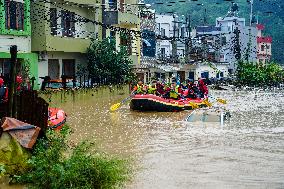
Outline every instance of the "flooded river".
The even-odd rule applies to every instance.
[[[64,109],[68,115],[68,122],[74,132],[70,138],[76,143],[82,140],[94,141],[98,148],[112,154],[132,158],[138,166],[132,182],[125,187],[131,189],[167,189],[212,188],[284,188],[284,92],[259,91],[255,92],[212,91],[212,95],[227,99],[228,103],[227,108],[232,114],[232,119],[223,126],[214,123],[210,124],[196,124],[183,121],[190,112],[168,113],[144,113],[130,111],[127,105],[122,106],[117,112],[110,113],[108,107],[127,96],[127,93],[118,92],[109,94],[108,89],[103,91],[82,93],[74,97],[63,97],[63,102],[52,100],[51,104]]]
[[[158,113],[154,112],[144,113],[130,111],[127,105],[122,106],[117,112],[109,112],[109,106],[124,98],[127,94],[109,94],[107,90],[100,93],[94,93],[90,92],[82,94],[74,102],[68,99],[63,103],[58,103],[60,107],[65,109],[68,114],[68,122],[74,131],[72,139],[77,142],[85,139],[96,142],[99,148],[113,154],[134,158],[137,163],[138,167],[132,183],[126,187],[143,189],[186,188],[284,188],[284,97],[283,92],[260,91],[254,92],[213,91],[212,95],[228,99],[227,109],[233,114],[231,120],[222,127],[216,123],[208,124],[194,124],[183,121],[190,112],[170,113]],[[95,98],[98,94],[102,98]]]

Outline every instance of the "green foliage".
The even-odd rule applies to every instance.
[[[132,72],[132,62],[129,58],[126,48],[123,46],[120,47],[120,51],[116,51],[116,41],[110,38],[108,38],[101,41],[94,41],[87,50],[88,68],[89,74],[90,72],[91,77],[103,80],[105,80],[107,84],[117,84],[126,82],[133,79],[134,75]]]
[[[97,152],[89,153],[91,145],[84,142],[74,148],[69,147],[66,141],[66,137],[70,131],[66,130],[65,131],[58,133],[50,131],[47,135],[48,139],[40,139],[37,143],[33,154],[29,162],[30,169],[21,175],[14,178],[18,183],[27,184],[32,188],[41,189],[55,189],[70,188],[78,189],[115,188],[121,186],[128,178],[129,174],[129,170],[126,165],[127,161],[116,158]]]
[[[257,86],[274,86],[278,84],[283,82],[284,77],[284,73],[283,70],[280,65],[279,65],[275,63],[269,63],[265,66],[258,65],[258,64],[242,62],[239,62],[238,68],[237,71],[237,76],[238,82],[240,85]]]

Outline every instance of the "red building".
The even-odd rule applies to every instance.
[[[257,38],[257,59],[258,63],[260,63],[264,64],[270,61],[272,53],[271,49],[272,43],[272,37],[268,36],[264,36],[263,37],[262,32],[265,28],[264,25],[261,24],[257,24],[256,27],[258,31]]]

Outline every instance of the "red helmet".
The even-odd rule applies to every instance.
[[[18,83],[22,83],[23,81],[22,77],[21,76],[17,76],[16,79],[17,84]]]
[[[4,81],[1,77],[0,80],[0,86],[4,85]]]

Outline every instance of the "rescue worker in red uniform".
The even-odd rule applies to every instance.
[[[198,80],[198,89],[200,90],[201,94],[201,98],[207,98],[208,94],[208,89],[203,79],[202,78]]]
[[[4,81],[1,77],[0,80],[0,104],[3,103],[7,102],[8,98],[8,90],[4,85]]]

